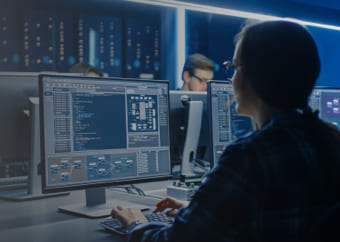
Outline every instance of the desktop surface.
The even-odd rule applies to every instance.
[[[67,242],[70,241],[80,241],[84,242],[91,241],[125,241],[126,238],[108,232],[100,227],[99,223],[104,219],[91,219],[83,217],[75,216],[71,214],[61,213],[57,212],[57,207],[61,205],[66,205],[83,201],[84,191],[74,191],[68,196],[56,197],[37,200],[20,202],[0,201],[0,241],[6,242],[9,241],[14,242],[19,241],[36,242],[59,241]],[[107,196],[108,200],[116,198],[130,202],[137,202],[152,207],[160,200],[146,196],[139,196],[111,189],[107,189]],[[163,185],[156,182],[145,185],[151,189],[161,189]]]

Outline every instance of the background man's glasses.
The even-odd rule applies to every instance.
[[[194,74],[191,74],[192,77],[194,77],[200,81],[200,83],[206,83],[207,81],[208,80],[204,80]]]

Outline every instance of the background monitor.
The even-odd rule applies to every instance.
[[[338,88],[322,87],[315,87],[309,99],[309,104],[311,108],[315,110],[319,110],[319,115],[320,119],[324,120],[324,121],[332,123],[338,127],[340,130],[340,89]]]
[[[29,98],[38,96],[38,73],[1,72],[0,73],[0,131],[1,135],[0,140],[0,178],[7,178],[11,177],[11,184],[16,183],[27,184],[27,178],[30,155],[31,130],[30,115],[30,108],[31,104]]]
[[[210,133],[210,146],[211,168],[215,165],[223,152],[226,146],[236,139],[245,135],[253,131],[253,126],[250,118],[248,117],[237,114],[235,107],[235,102],[233,102],[233,92],[232,85],[225,81],[208,81],[208,109]]]
[[[186,136],[186,129],[188,117],[186,106],[186,101],[203,101],[203,109],[201,129],[199,137],[198,145],[196,153],[196,159],[207,161],[209,160],[209,132],[208,125],[207,102],[207,92],[189,91],[170,91],[170,128],[171,132],[170,136],[171,148],[171,159],[172,165],[180,165],[182,160],[183,154],[183,149]]]
[[[167,81],[154,81],[134,79],[118,79],[41,75],[40,80],[40,94],[42,129],[42,156],[43,192],[52,192],[86,188],[87,194],[86,206],[79,204],[59,208],[60,210],[80,214],[91,217],[100,217],[109,215],[113,206],[120,202],[105,203],[105,187],[120,184],[143,182],[171,178],[170,157],[169,126],[169,85]],[[98,195],[103,197],[102,201],[93,201],[98,200]],[[97,190],[93,187],[103,187]]]
[[[30,157],[31,159],[31,146],[32,132],[31,128],[32,114],[32,103],[29,98],[39,96],[38,88],[39,84],[39,72],[0,72],[0,131],[1,135],[0,140],[0,178],[11,178],[16,177],[18,181],[27,183],[27,179]],[[10,183],[15,183],[13,178]]]
[[[0,199],[16,201],[22,201],[47,197],[63,195],[68,193],[48,194],[42,194],[41,179],[39,168],[40,164],[40,137],[39,102],[38,98],[39,76],[39,72],[0,72],[0,99],[2,104],[0,107],[0,129],[1,133],[0,144]]]

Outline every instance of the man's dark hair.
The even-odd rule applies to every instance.
[[[210,70],[213,72],[215,68],[214,64],[213,63],[210,59],[205,56],[201,54],[196,53],[189,56],[186,60],[183,69],[182,74],[182,76],[184,71],[188,71],[191,77],[193,75],[196,69]]]
[[[314,86],[320,71],[320,62],[316,44],[307,29],[300,25],[292,22],[284,21],[270,21],[253,24],[244,27],[237,37],[240,42],[239,46],[241,67],[242,72],[251,85],[264,102],[274,107],[281,108],[303,108],[307,106],[309,96]]]
[[[99,71],[90,65],[85,63],[78,63],[74,65],[71,70],[72,73],[83,73],[85,75],[90,72],[92,72],[96,74],[101,77],[104,75]]]

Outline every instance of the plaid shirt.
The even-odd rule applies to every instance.
[[[340,136],[338,131],[321,121],[311,113],[301,114],[294,110],[275,114],[260,130],[229,145],[221,157],[218,165],[214,167],[195,195],[188,207],[181,209],[177,212],[175,222],[171,225],[166,226],[159,223],[150,223],[139,225],[130,232],[130,241],[262,241],[286,241],[302,241],[313,240],[313,233],[318,227],[314,225],[327,208],[340,201],[339,197],[340,179]]]

